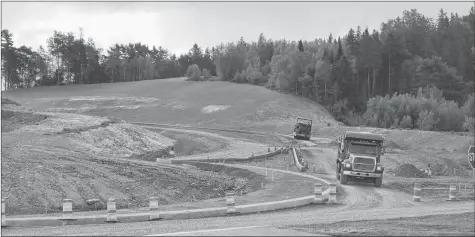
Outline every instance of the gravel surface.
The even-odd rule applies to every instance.
[[[295,230],[308,232],[314,234],[324,234],[334,236],[396,236],[394,235],[403,236],[473,236],[475,223],[474,218],[474,212],[468,213],[443,215],[435,215],[412,218],[402,218],[381,220],[340,222],[329,224],[317,224],[305,226],[298,225],[290,227]]]

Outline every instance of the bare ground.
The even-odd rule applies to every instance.
[[[168,204],[219,197],[223,195],[224,186],[234,182],[233,177],[225,173],[205,172],[198,170],[185,171],[179,168],[167,167],[153,167],[116,160],[115,158],[129,158],[146,153],[159,153],[164,151],[167,146],[173,145],[173,140],[145,129],[108,118],[70,114],[37,112],[29,110],[12,103],[2,105],[2,124],[6,129],[2,129],[2,197],[7,199],[7,214],[35,214],[61,211],[62,199],[69,198],[73,200],[74,210],[90,210],[94,208],[103,208],[108,197],[115,197],[119,208],[134,206],[148,205],[147,197],[158,196],[160,204]],[[99,199],[100,203],[95,207],[84,204],[87,199]],[[244,176],[241,181],[247,185],[251,181]]]
[[[415,182],[420,183],[422,188],[421,195],[421,202],[445,202],[449,197],[449,189],[450,185],[456,185],[456,191],[455,195],[459,201],[475,200],[474,185],[475,187],[475,179],[468,177],[446,177],[418,178],[414,178],[392,177],[387,175],[384,182],[388,186],[396,190],[412,195]]]
[[[312,130],[313,136],[324,137],[335,139],[338,135],[342,135],[346,131],[365,131],[379,133],[386,137],[387,151],[382,160],[383,164],[389,173],[400,165],[407,164],[411,164],[420,169],[427,168],[430,163],[435,175],[452,176],[472,176],[472,170],[468,161],[468,149],[471,144],[475,144],[473,134],[467,133],[436,132],[430,131],[409,130],[395,129],[341,127],[331,127],[327,128],[316,128]],[[331,146],[336,149],[336,143]]]
[[[474,236],[474,212],[470,213],[443,215],[436,215],[412,218],[404,218],[380,220],[360,221],[346,221],[327,224],[320,224],[297,226],[290,226],[289,228],[315,234],[321,234],[335,236]]]
[[[181,79],[172,79],[102,85],[73,85],[60,88],[53,87],[37,88],[7,92],[5,94],[10,95],[31,106],[56,111],[80,112],[87,114],[115,117],[131,121],[180,124],[262,131],[269,131],[290,134],[296,117],[306,117],[314,120],[313,137],[333,140],[347,130],[368,131],[382,133],[388,140],[389,150],[382,160],[389,178],[395,168],[403,164],[412,164],[421,170],[429,164],[433,167],[441,165],[441,175],[467,177],[471,172],[468,168],[466,149],[475,141],[470,134],[370,128],[355,128],[345,127],[334,121],[322,107],[314,103],[304,102],[300,99],[290,95],[286,95],[249,85],[238,85],[224,82],[206,83],[185,82]],[[332,157],[326,162],[318,162],[318,158],[313,159],[319,170],[330,177],[334,177],[332,164],[337,151],[333,149],[331,156],[325,151],[323,155]],[[269,144],[281,142],[277,137],[275,140],[260,136],[249,135],[246,139],[262,141]],[[210,113],[203,110],[215,105],[226,109]],[[323,148],[330,147],[334,148],[336,144],[317,144]],[[155,155],[152,150],[148,159],[152,159]],[[191,148],[200,154],[201,149]]]

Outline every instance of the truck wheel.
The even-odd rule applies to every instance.
[[[375,178],[374,183],[375,187],[381,187],[382,183],[382,178]]]
[[[343,174],[343,171],[341,167],[340,172],[340,183],[343,184],[347,184],[348,180],[348,176]]]

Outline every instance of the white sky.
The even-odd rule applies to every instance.
[[[367,25],[371,31],[375,28],[379,30],[381,22],[402,15],[403,10],[414,8],[424,15],[435,18],[441,7],[444,11],[467,15],[474,2],[309,2],[305,3],[289,2],[242,2],[238,3],[210,2],[78,2],[10,2],[2,1],[2,29],[8,29],[14,35],[15,46],[26,45],[36,49],[41,45],[46,46],[46,39],[52,35],[53,30],[72,31],[79,35],[79,27],[84,27],[85,38],[92,37],[98,47],[107,48],[115,43],[141,42],[150,45],[161,46],[177,54],[187,52],[195,42],[202,48],[216,46],[222,42],[237,41],[242,35],[246,41],[256,41],[261,31],[268,39],[309,40],[328,36],[330,32],[335,36],[343,36],[351,28],[355,28],[359,25],[364,29]]]

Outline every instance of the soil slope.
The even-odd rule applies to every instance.
[[[34,214],[61,211],[62,199],[69,198],[73,200],[74,210],[87,210],[94,207],[86,204],[87,199],[100,199],[97,208],[103,208],[108,197],[116,197],[118,208],[148,204],[147,197],[158,196],[160,204],[176,203],[222,196],[225,186],[233,183],[235,179],[231,175],[195,170],[185,171],[179,168],[167,167],[151,167],[114,159],[118,158],[131,158],[140,159],[143,153],[152,153],[158,156],[166,152],[167,147],[173,145],[174,140],[148,130],[113,119],[66,113],[56,113],[40,112],[29,110],[2,98],[2,156],[1,161],[2,197],[7,199],[7,214]]]

